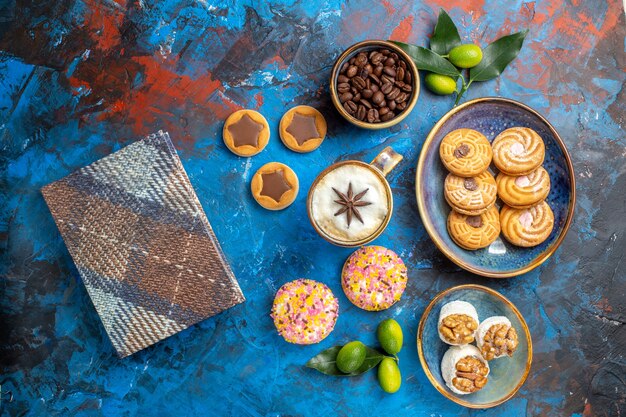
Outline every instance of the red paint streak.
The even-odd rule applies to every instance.
[[[584,407],[583,416],[584,417],[591,417],[594,415],[592,409],[592,407],[590,403],[586,403]]]
[[[190,107],[200,112],[207,106],[211,108],[209,99],[216,90],[223,90],[222,84],[217,80],[213,80],[211,73],[194,79],[185,75],[179,75],[167,68],[167,63],[160,63],[152,57],[142,56],[131,59],[143,67],[143,73],[144,81],[143,86],[135,90],[128,99],[132,104],[128,109],[128,121],[132,123],[133,130],[137,135],[142,134],[146,132],[145,124],[151,125],[157,119],[178,119],[172,112],[178,108],[177,114],[184,114]],[[218,117],[223,117],[224,113],[220,111]]]
[[[121,38],[119,28],[124,20],[124,10],[121,10],[105,7],[101,3],[94,0],[84,0],[88,10],[85,16],[85,27],[88,31],[92,40],[96,42],[95,48],[106,51],[110,50],[119,45]]]
[[[472,21],[483,16],[484,12],[484,8],[485,0],[468,1],[466,0],[432,0],[429,2],[434,11],[438,12],[441,7],[449,13],[453,8],[460,8],[466,13],[472,15]]]
[[[286,64],[283,59],[280,55],[277,55],[265,61],[267,65],[276,64],[278,68],[282,70],[287,69],[288,66]]]
[[[394,14],[396,10],[390,2],[389,0],[382,0],[381,2],[385,9],[387,14],[390,15]]]
[[[264,98],[262,93],[260,92],[256,94],[255,94],[254,98],[256,102],[256,104],[255,108],[258,109],[262,106],[264,102]]]
[[[403,19],[400,23],[392,32],[389,39],[405,42],[407,42],[410,35],[411,35],[414,19],[414,15],[409,15]]]

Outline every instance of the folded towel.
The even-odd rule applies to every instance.
[[[42,193],[113,345],[121,358],[134,353],[245,300],[167,133],[159,131],[44,187]]]

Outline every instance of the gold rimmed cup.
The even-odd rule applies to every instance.
[[[391,188],[385,176],[404,158],[390,147],[385,147],[370,164],[356,160],[350,160],[338,162],[325,169],[319,174],[310,187],[307,199],[307,208],[309,220],[317,233],[324,239],[333,244],[344,247],[356,247],[364,245],[376,239],[386,228],[391,218],[393,211],[393,198]],[[370,197],[365,191],[362,201],[372,204],[384,205],[386,209],[386,214],[375,229],[366,235],[358,238],[349,238],[349,233],[342,224],[344,212],[339,213],[342,206],[336,202],[338,196],[331,186],[335,184],[321,186],[320,182],[330,174],[338,172],[346,167],[362,173],[352,173],[353,177],[342,177],[343,182],[338,191],[348,194],[348,191],[344,188],[349,186],[353,196],[371,187],[372,194],[379,195],[384,189],[384,196],[380,197],[381,201],[373,202],[369,201]],[[369,177],[365,182],[371,185],[352,189],[352,185],[358,183],[359,177],[365,175]],[[316,215],[320,210],[320,201],[333,206],[327,208],[328,212],[326,216]],[[372,221],[367,216],[363,215],[363,222]],[[320,195],[325,194],[323,198],[317,198],[316,193]],[[360,220],[353,217],[354,224]],[[339,214],[329,215],[336,210]],[[340,236],[343,232],[344,236]]]
[[[500,293],[487,287],[473,284],[466,284],[453,287],[443,291],[436,295],[426,308],[420,320],[417,335],[417,349],[422,367],[431,384],[444,396],[450,400],[465,407],[477,409],[491,408],[506,402],[516,394],[528,377],[532,362],[532,340],[528,326],[520,312],[513,303]],[[445,384],[441,375],[440,365],[443,355],[449,346],[440,340],[437,327],[439,313],[442,306],[447,303],[456,300],[461,300],[471,303],[476,309],[481,321],[490,316],[500,315],[505,316],[510,320],[518,335],[518,346],[512,357],[505,357],[488,361],[491,369],[488,381],[484,388],[475,393],[467,395],[458,395],[452,392]]]
[[[330,90],[332,102],[339,113],[348,121],[354,125],[363,128],[372,130],[385,129],[397,124],[407,117],[414,108],[418,98],[420,90],[420,80],[418,70],[415,64],[412,60],[401,48],[390,42],[382,40],[367,40],[355,44],[344,51],[337,59],[332,69],[330,80]],[[387,121],[378,123],[370,123],[366,121],[362,121],[349,114],[344,108],[340,101],[337,89],[337,79],[342,65],[360,52],[366,52],[381,48],[388,49],[396,53],[405,60],[412,75],[411,85],[412,89],[412,94],[405,109],[393,118]]]

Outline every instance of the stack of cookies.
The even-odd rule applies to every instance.
[[[549,204],[545,201],[550,191],[550,178],[548,173],[542,166],[545,155],[545,146],[541,137],[533,129],[522,127],[513,127],[502,132],[495,138],[492,145],[493,153],[493,162],[500,172],[497,176],[497,194],[504,203],[500,213],[503,235],[512,244],[523,247],[533,247],[545,241],[551,233],[554,225],[554,216]]]
[[[449,215],[447,225],[450,236],[457,244],[465,249],[472,250],[483,248],[489,245],[500,235],[500,223],[498,210],[495,205],[497,197],[497,189],[496,182],[493,176],[488,170],[493,154],[491,146],[486,137],[479,132],[471,129],[457,129],[444,137],[440,146],[440,156],[443,163],[450,172],[445,180],[444,191],[446,200],[452,209]]]
[[[450,173],[446,178],[444,188],[445,199],[452,208],[447,224],[450,236],[463,249],[474,250],[486,247],[496,240],[501,230],[506,239],[512,244],[523,247],[534,247],[546,240],[553,228],[554,217],[549,205],[545,202],[550,190],[550,177],[542,165],[545,155],[545,145],[540,136],[530,128],[514,127],[501,132],[491,144],[481,133],[471,129],[459,129],[451,132],[443,138],[440,148],[441,160]],[[499,172],[496,180],[488,170],[492,160]],[[500,213],[495,205],[498,196],[503,202]]]

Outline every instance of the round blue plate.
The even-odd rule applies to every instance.
[[[532,340],[526,323],[518,310],[509,300],[499,293],[484,286],[470,284],[453,287],[438,294],[427,307],[419,323],[417,339],[418,354],[424,371],[435,388],[447,398],[463,406],[471,408],[488,408],[501,404],[514,396],[526,379],[530,370],[532,359]],[[477,311],[480,321],[492,316],[506,316],[518,333],[518,346],[512,357],[504,357],[489,361],[490,371],[487,383],[484,388],[475,393],[466,395],[458,395],[449,390],[442,377],[440,367],[442,358],[449,346],[441,341],[438,334],[438,319],[441,307],[445,304],[457,300],[461,300],[473,304]]]
[[[564,238],[573,217],[575,201],[575,178],[571,160],[563,142],[556,131],[545,118],[528,106],[512,100],[500,98],[479,98],[463,104],[451,110],[438,121],[425,140],[418,163],[416,177],[416,195],[421,219],[430,237],[441,251],[451,260],[464,269],[480,275],[499,278],[516,276],[529,271],[543,263],[558,247]],[[440,142],[449,132],[461,128],[469,128],[479,131],[491,142],[503,130],[517,126],[528,127],[534,129],[544,140],[546,155],[543,166],[548,171],[551,181],[551,189],[547,201],[554,212],[555,222],[551,235],[541,244],[532,248],[523,248],[512,245],[500,237],[487,248],[474,251],[466,250],[458,246],[450,237],[447,230],[447,218],[451,209],[445,200],[443,190],[445,177],[448,173],[440,160],[439,153]],[[497,169],[492,164],[491,171],[497,175]]]

